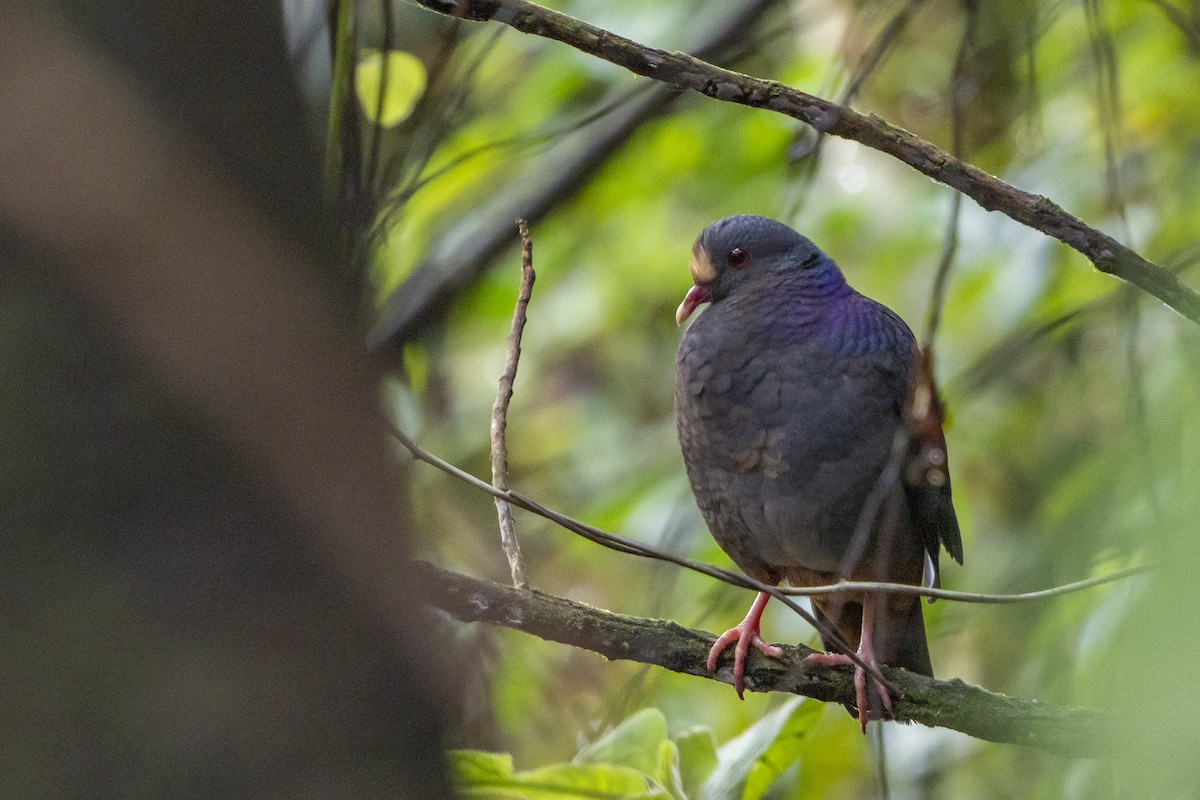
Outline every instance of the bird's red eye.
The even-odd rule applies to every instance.
[[[730,250],[727,255],[727,261],[730,266],[739,269],[745,268],[749,264],[750,256],[747,251],[739,247],[735,247]]]

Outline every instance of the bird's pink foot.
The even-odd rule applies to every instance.
[[[861,729],[864,734],[871,714],[871,709],[868,703],[867,683],[869,679],[863,667],[856,663],[847,655],[840,653],[814,653],[803,659],[808,663],[830,666],[853,665],[856,702]],[[878,664],[874,654],[873,641],[875,632],[873,623],[875,600],[874,596],[868,595],[863,599],[860,641],[856,656],[878,673]],[[870,679],[880,699],[883,710],[891,713],[893,708],[888,688]]]
[[[751,626],[743,622],[722,634],[711,649],[708,656],[707,667],[715,672],[719,655],[730,643],[735,642],[733,674],[734,686],[740,699],[744,697],[744,661],[750,645],[753,645],[766,656],[778,659],[783,657],[784,653],[781,648],[766,642],[761,637],[757,625]]]
[[[868,700],[867,683],[870,682],[878,694],[883,709],[890,713],[892,709],[892,702],[888,689],[866,675],[866,671],[848,656],[840,653],[814,653],[804,659],[806,663],[828,666],[854,665],[854,679],[856,702],[861,729],[865,732],[871,709]],[[873,667],[878,668],[874,658],[860,649],[857,654],[866,663]]]
[[[716,641],[708,654],[707,666],[710,671],[715,671],[720,653],[731,643],[735,642],[733,674],[734,686],[739,698],[744,698],[744,661],[750,645],[754,645],[760,652],[769,657],[778,659],[783,657],[784,651],[779,647],[766,642],[760,636],[760,624],[762,612],[770,595],[760,592],[745,619],[736,626],[724,632]]]

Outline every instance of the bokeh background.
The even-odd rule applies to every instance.
[[[1016,606],[938,602],[925,610],[935,671],[1007,694],[1119,711],[1111,759],[1070,759],[919,726],[879,725],[865,738],[841,707],[754,693],[741,703],[728,685],[604,658],[506,629],[381,617],[348,574],[369,549],[355,523],[304,533],[302,492],[263,466],[239,434],[263,443],[356,421],[298,413],[287,390],[254,398],[255,419],[215,420],[203,397],[251,397],[203,347],[183,363],[213,377],[192,397],[133,340],[120,292],[97,304],[98,286],[118,285],[120,247],[78,251],[28,235],[13,185],[0,180],[0,596],[0,797],[438,796],[437,723],[453,747],[510,755],[517,771],[618,759],[646,767],[648,747],[678,761],[680,798],[1194,798],[1200,791],[1200,581],[1200,330],[1153,299],[1095,270],[1079,253],[853,142],[820,138],[790,118],[663,88],[570,48],[492,23],[457,22],[408,2],[62,2],[45,6],[94,74],[132,88],[149,132],[185,142],[171,166],[189,179],[156,186],[172,210],[214,171],[237,188],[222,205],[283,236],[300,256],[269,265],[278,290],[240,297],[262,317],[245,325],[244,352],[335,389],[345,375],[313,370],[335,347],[299,356],[270,337],[296,287],[309,287],[388,375],[381,395],[394,420],[428,449],[479,476],[489,476],[488,428],[520,273],[515,218],[531,219],[537,277],[508,424],[510,485],[555,510],[684,556],[730,566],[705,530],[688,491],[673,429],[674,310],[690,284],[686,266],[693,237],[716,217],[760,213],[792,223],[838,261],[854,287],[894,308],[925,339],[939,263],[952,265],[934,346],[966,563],[943,568],[944,587],[999,594],[1041,589],[1154,560],[1155,572],[1076,594]],[[1038,193],[1200,286],[1200,3],[1195,0],[556,0],[547,5],[648,45],[687,52],[877,114],[1023,189]],[[677,568],[607,551],[521,511],[516,525],[534,587],[601,607],[719,632],[742,618],[750,595]],[[471,576],[507,581],[491,498],[403,455],[394,476],[354,449],[294,466],[293,477],[366,476],[358,500],[402,483],[403,539],[422,557]],[[38,89],[0,96],[59,113],[68,132],[104,116],[106,95],[73,93],[14,22],[0,57]],[[0,148],[3,163],[65,165],[109,150],[103,135],[76,148]],[[162,275],[223,281],[261,274],[254,260],[188,273],[186,258],[162,251]],[[815,633],[775,604],[764,622],[768,639],[815,644]],[[97,206],[127,208],[122,174],[98,173],[118,184]],[[207,304],[182,302],[165,320],[216,313]],[[399,647],[395,628],[417,629],[425,645]],[[40,115],[12,113],[0,126],[7,132]],[[431,695],[414,673],[432,673],[442,692]],[[44,14],[42,3],[26,2],[18,21]],[[81,278],[104,266],[113,284]],[[399,566],[394,585],[415,589]]]
[[[835,257],[855,287],[891,306],[924,338],[935,275],[952,228],[958,237],[935,351],[967,563],[944,571],[947,588],[1005,593],[1048,587],[1158,558],[1166,572],[1047,601],[998,606],[939,603],[927,608],[935,671],[998,691],[1057,703],[1150,710],[1142,751],[1126,762],[1075,761],[935,730],[889,726],[883,748],[893,797],[1084,797],[1193,796],[1191,768],[1169,760],[1197,744],[1184,719],[1196,719],[1193,594],[1185,575],[1173,596],[1166,574],[1194,559],[1200,362],[1197,326],[1091,267],[1084,257],[1051,239],[964,199],[956,219],[954,192],[857,143],[818,138],[792,119],[688,94],[666,102],[588,176],[559,191],[532,227],[538,274],[509,421],[511,484],[556,510],[689,557],[728,566],[693,507],[676,447],[672,406],[675,307],[690,284],[685,268],[692,239],[708,221],[735,212],[785,219]],[[1131,2],[799,2],[766,4],[743,17],[717,62],[876,113],[1024,189],[1042,194],[1191,281],[1200,242],[1200,45],[1197,3]],[[483,228],[512,226],[564,166],[603,137],[609,123],[655,89],[650,82],[564,46],[492,25],[463,25],[443,93],[462,100],[450,116],[417,109],[396,153],[411,158],[441,126],[428,169],[452,164],[388,215],[375,278],[388,331],[399,297],[467,253]],[[617,662],[505,630],[461,628],[463,659],[477,659],[479,683],[463,744],[511,752],[523,768],[568,760],[584,742],[642,706],[662,709],[672,734],[707,725],[726,743],[783,701],[755,694],[740,703],[727,686]],[[488,423],[519,275],[519,255],[512,245],[426,317],[400,351],[405,375],[395,388],[401,420],[429,449],[480,475],[488,476]],[[739,619],[750,596],[676,568],[605,551],[530,515],[518,515],[518,530],[535,587],[623,613],[664,617],[717,632]],[[412,475],[420,531],[431,558],[455,570],[505,581],[491,500],[428,468]],[[836,706],[813,718],[798,760],[770,797],[861,797],[879,789],[878,750]],[[687,49],[723,28],[735,4],[581,1],[549,5],[636,40],[666,49]],[[395,45],[434,64],[447,21],[401,5]],[[769,638],[814,643],[812,630],[777,606],[765,621]]]

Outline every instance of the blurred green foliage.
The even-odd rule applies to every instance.
[[[741,800],[761,800],[783,772],[794,769],[800,746],[820,714],[819,702],[794,697],[754,723],[738,737],[717,749],[711,729],[699,725],[668,738],[666,718],[658,709],[644,709],[629,716],[599,738],[583,747],[571,762],[523,772],[513,772],[512,756],[478,751],[455,751],[450,756],[457,786],[465,797],[476,798],[632,798],[673,800],[737,798]]]
[[[967,200],[957,221],[959,240],[935,353],[951,421],[947,434],[967,562],[942,574],[946,588],[1005,593],[1051,586],[1154,558],[1164,565],[1153,575],[1049,601],[1004,607],[940,603],[926,608],[935,671],[1007,693],[1129,711],[1127,761],[1073,761],[936,730],[887,725],[882,739],[891,796],[936,798],[1193,797],[1198,790],[1200,642],[1194,565],[1200,563],[1200,335],[1195,326],[1095,270],[1079,253]],[[953,192],[858,144],[830,139],[817,150],[796,121],[692,95],[648,123],[584,187],[533,228],[536,284],[509,423],[511,484],[552,508],[690,557],[728,565],[691,504],[675,442],[672,404],[675,307],[690,284],[685,268],[692,239],[710,220],[733,213],[761,213],[789,221],[838,260],[853,286],[895,308],[923,336]],[[1126,0],[1069,4],[1052,0],[928,1],[916,9],[853,103],[948,149],[954,146],[953,97],[961,104],[963,157],[1024,189],[1042,194],[1165,266],[1188,270],[1200,253],[1200,10],[1194,2]],[[585,146],[595,126],[574,124],[647,82],[561,45],[489,25],[465,26],[433,108],[454,101],[455,115],[415,113],[396,152],[436,139],[428,170],[454,164],[388,216],[375,277],[380,298],[397,290],[437,246],[449,246],[479,211],[532,190],[532,177]],[[730,743],[795,705],[788,699],[750,695],[743,704],[726,685],[614,662],[508,631],[468,628],[456,632],[464,661],[477,665],[477,680],[464,694],[463,746],[512,753],[518,774],[569,758],[641,707],[657,708],[680,755],[704,742]],[[442,320],[406,346],[396,402],[406,423],[428,448],[479,475],[488,476],[488,424],[519,274],[515,247],[456,298]],[[518,531],[536,587],[622,612],[669,617],[716,631],[736,622],[751,597],[693,574],[606,551],[528,515],[518,516]],[[779,5],[745,35],[752,48],[735,68],[835,98],[902,2],[814,0]],[[862,797],[877,791],[882,761],[841,707],[831,707],[796,737],[769,797]],[[490,499],[429,469],[413,472],[416,512],[430,556],[452,568],[502,581],[506,575]],[[686,47],[709,21],[699,1],[563,0],[552,6],[643,42],[670,49]],[[434,60],[430,14],[404,5],[396,45]],[[814,642],[805,625],[773,607],[764,625],[768,639]],[[1115,93],[1101,80],[1108,63],[1117,79]]]

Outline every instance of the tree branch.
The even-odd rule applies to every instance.
[[[1200,295],[1167,270],[1147,260],[1112,237],[1084,223],[1047,198],[1018,189],[875,115],[865,115],[774,81],[763,80],[718,67],[684,53],[670,52],[641,44],[569,16],[522,0],[416,0],[420,5],[440,13],[501,22],[523,32],[559,41],[640,75],[730,102],[775,111],[799,120],[822,132],[848,139],[888,154],[935,180],[960,191],[988,211],[1000,211],[1012,219],[1059,240],[1086,256],[1097,269],[1140,287],[1192,321],[1200,323]]]
[[[621,615],[531,589],[515,589],[451,572],[420,562],[415,566],[429,602],[459,620],[499,625],[595,652],[613,660],[629,660],[729,683],[732,675],[726,665],[713,674],[704,663],[715,637],[709,633],[686,628],[674,622]],[[899,692],[894,704],[895,718],[950,729],[993,742],[1017,744],[1066,756],[1094,758],[1113,755],[1110,738],[1117,728],[1117,718],[1109,712],[1088,708],[1059,706],[992,693],[959,680],[941,681],[885,666],[882,671]],[[802,658],[814,651],[799,644],[784,647],[787,655],[782,661],[770,659],[752,649],[747,658],[746,685],[751,692],[779,691],[802,695],[826,702],[854,703],[853,671],[845,667],[823,667],[803,663]]]

